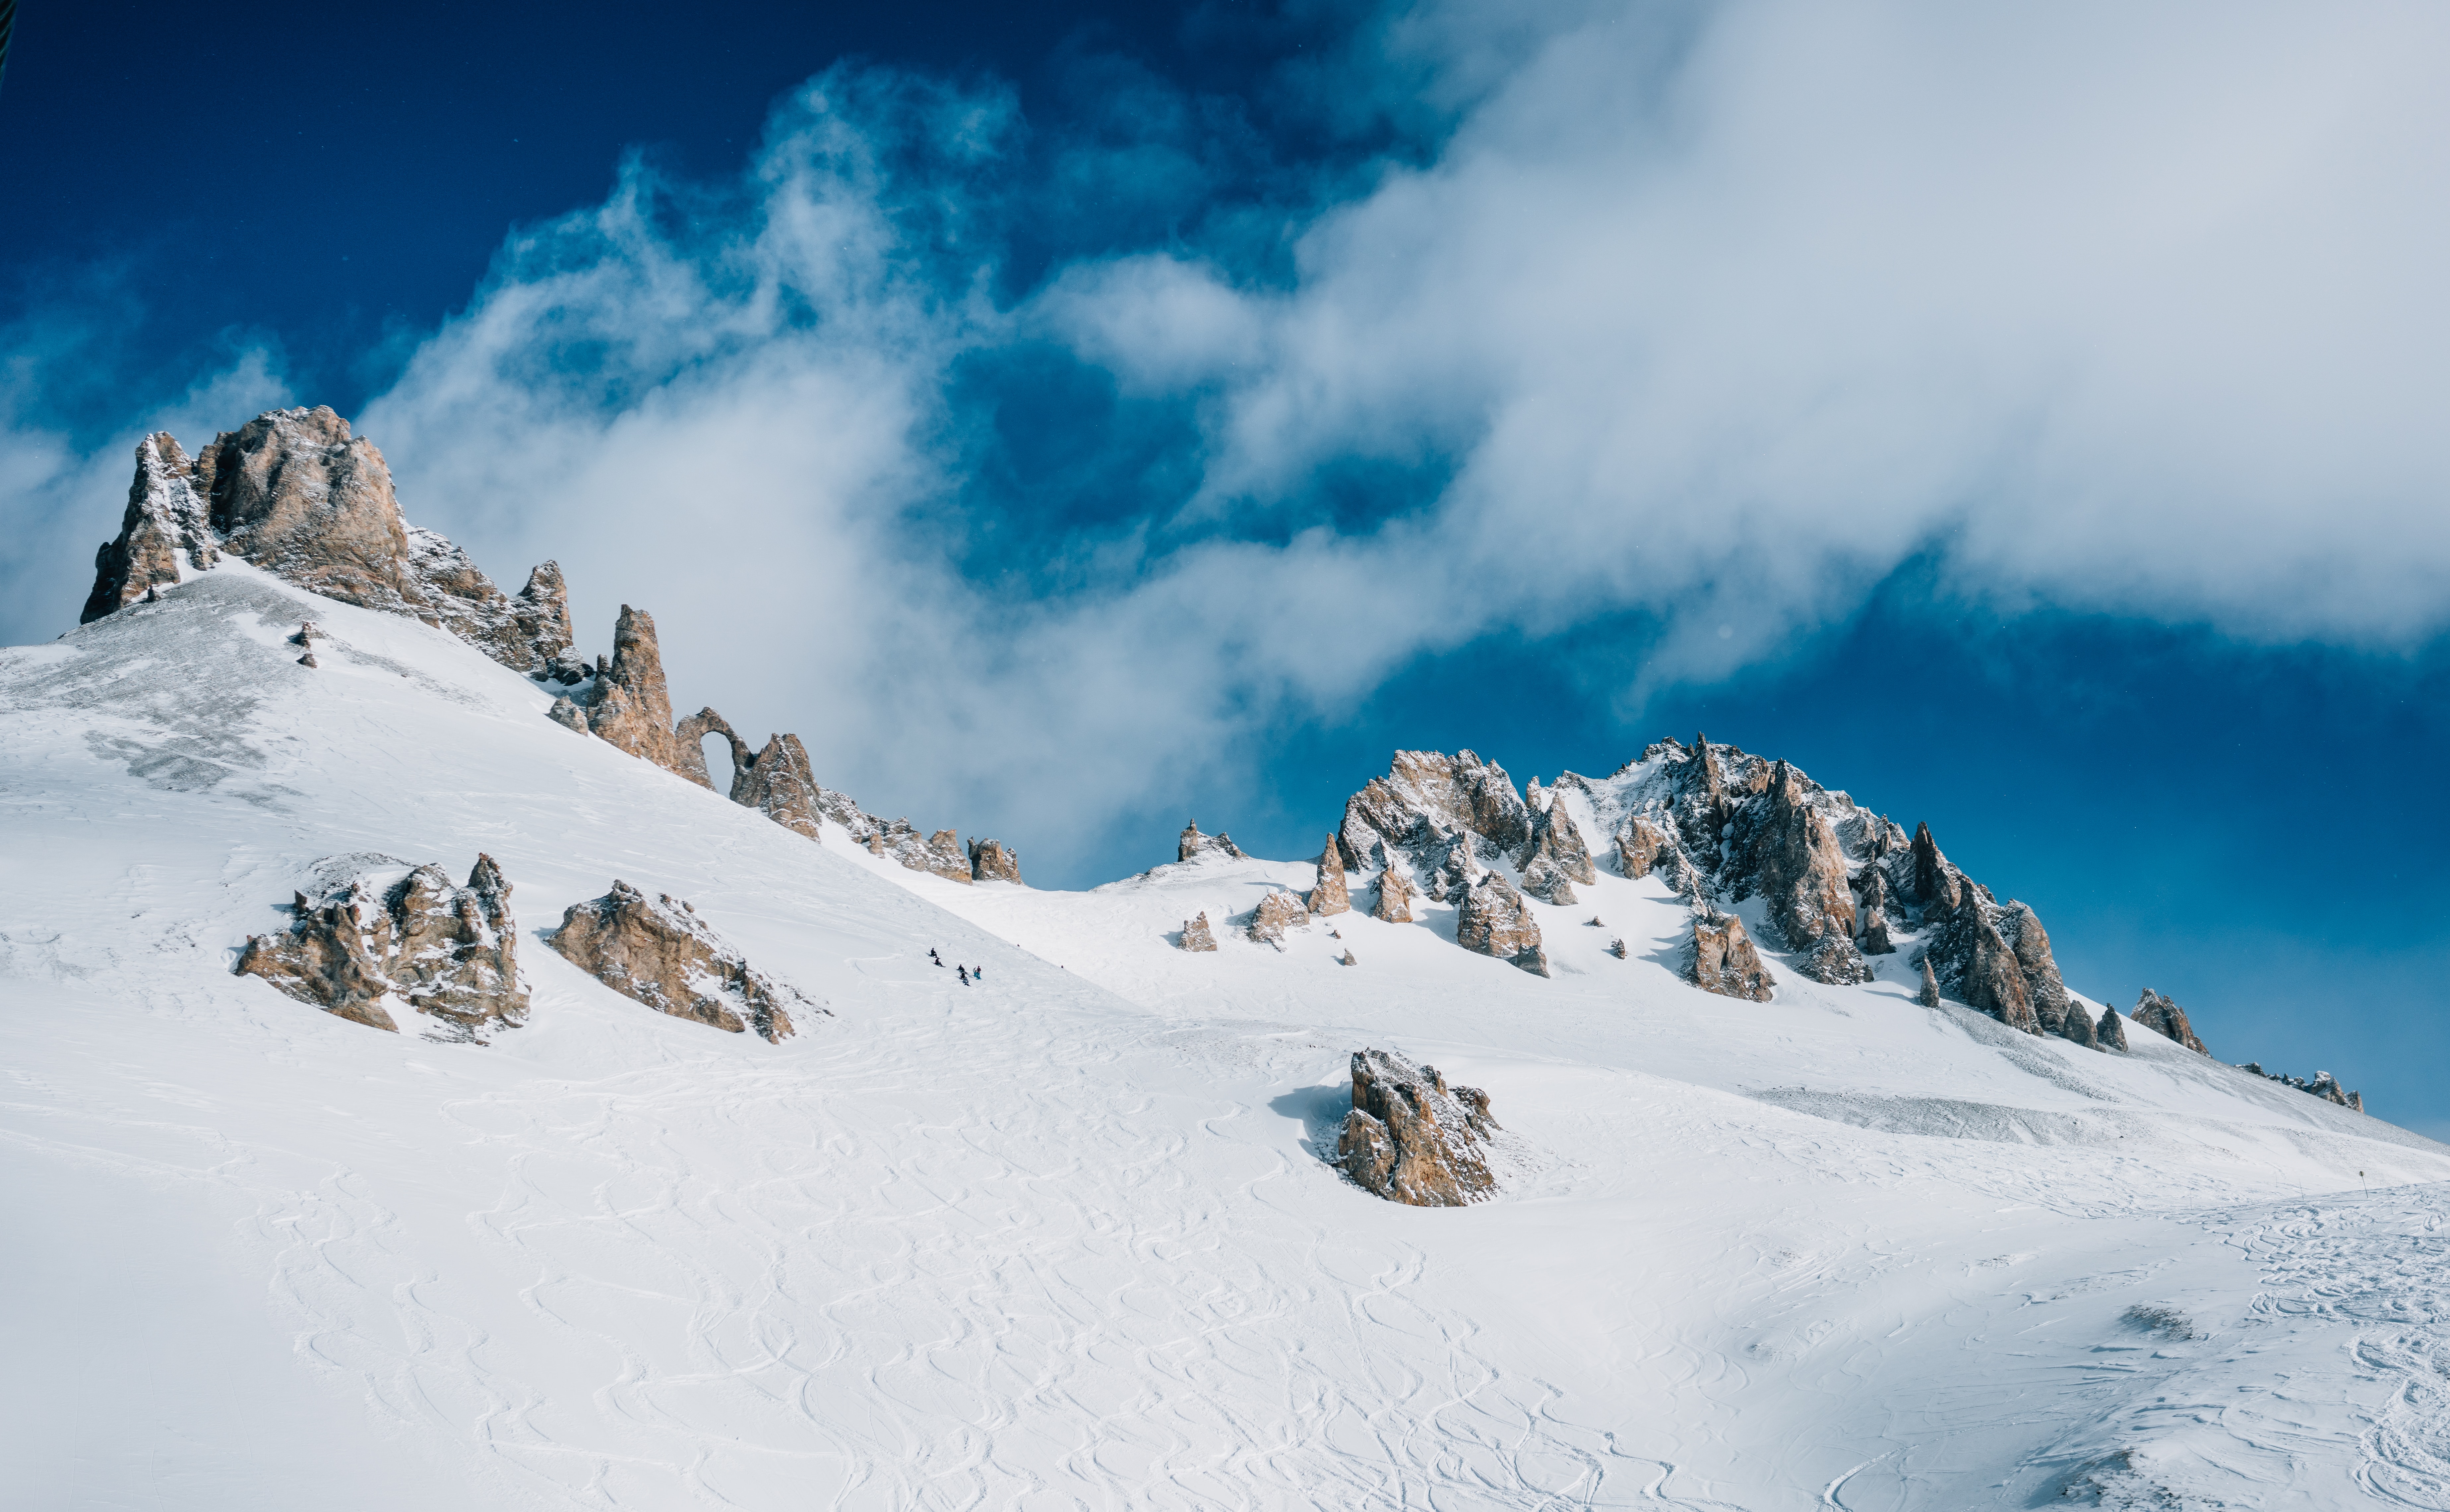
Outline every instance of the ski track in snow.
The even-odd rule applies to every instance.
[[[1655,886],[1604,877],[1576,909],[1538,908],[1560,975],[1539,982],[1418,928],[1344,915],[1263,950],[1227,923],[1270,886],[1307,887],[1308,866],[1256,861],[1171,867],[1082,896],[951,883],[796,836],[542,720],[543,696],[435,631],[300,595],[237,564],[50,647],[0,654],[0,972],[11,1010],[0,1023],[0,1197],[37,1242],[9,1248],[0,1336],[20,1367],[0,1433],[28,1505],[624,1507],[1950,1508],[1983,1505],[2450,1507],[2449,1152],[2153,1040],[2114,1057],[1914,1007],[1902,976],[1858,991],[1785,982],[1771,1005],[1706,999],[1662,970],[1682,913]],[[368,849],[464,870],[481,846],[512,878],[534,1013],[489,1050],[371,1033],[226,975],[234,949],[320,857]],[[755,961],[832,1006],[780,1048],[652,1015],[584,979],[535,937],[615,876],[689,898]],[[1351,1049],[1398,1043],[1492,1091],[1513,1176],[1502,1201],[1446,1212],[1380,1204],[1324,1166]],[[1224,946],[1186,958],[1167,933],[1204,907]],[[313,675],[279,641],[303,616],[330,633]],[[974,989],[926,960],[927,947],[993,969]]]

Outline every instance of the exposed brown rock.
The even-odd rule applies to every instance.
[[[1343,954],[1340,960],[1340,963],[1347,966],[1357,965],[1357,960],[1351,950],[1348,947]]]
[[[1959,995],[1968,1005],[1988,1014],[2008,1026],[2036,1034],[2042,1033],[2023,974],[2012,946],[1974,898],[1968,894],[1958,915],[1973,944],[1957,985]]]
[[[1217,947],[1204,911],[1194,919],[1185,921],[1182,927],[1179,948],[1189,952],[1215,952]]]
[[[1940,990],[1927,955],[1920,960],[1921,982],[1916,1000],[1927,1008],[1937,1008],[1942,1001]]]
[[[2106,1006],[2096,1025],[2096,1043],[2098,1048],[2124,1052],[2129,1049],[2123,1019],[2113,1008]]]
[[[548,718],[581,734],[591,734],[586,711],[566,696],[556,696],[548,711]]]
[[[1021,885],[1022,882],[1017,853],[994,839],[971,841],[968,850],[972,872],[976,882],[997,881]]]
[[[1937,848],[1927,823],[1918,823],[1913,842],[1912,856],[1915,895],[1916,901],[1943,911],[1954,911],[1958,905],[1960,890],[1956,873]]]
[[[2000,930],[2013,949],[2037,1022],[2044,1033],[2062,1035],[2087,1044],[2094,1040],[2090,1018],[2069,995],[2052,956],[2047,932],[2030,906],[2012,900],[2001,912]],[[2084,1030],[2068,1035],[2070,1017],[2084,1020]]]
[[[1730,913],[1713,918],[1696,916],[1693,922],[1688,980],[1706,992],[1754,1001],[1769,1001],[1776,982],[1762,962],[1740,920]]]
[[[1663,852],[1675,848],[1674,838],[1669,830],[1646,818],[1637,816],[1629,820],[1621,829],[1617,838],[1621,871],[1627,879],[1638,879],[1649,874]]]
[[[1311,920],[1308,910],[1300,896],[1288,892],[1272,892],[1262,898],[1246,928],[1247,939],[1258,943],[1279,942],[1286,928],[1306,927]]]
[[[816,806],[818,786],[813,778],[806,749],[795,734],[776,734],[744,765],[735,765],[730,789],[731,801],[759,811],[778,824],[822,843],[822,822]],[[742,744],[734,743],[735,762]]]
[[[1373,779],[1349,800],[1339,836],[1348,866],[1383,865],[1390,848],[1426,844],[1461,831],[1481,835],[1510,855],[1532,841],[1530,812],[1504,769],[1465,749],[1450,757],[1437,752],[1396,751],[1388,776]]]
[[[1518,891],[1498,873],[1483,873],[1461,896],[1458,906],[1457,941],[1468,950],[1513,963],[1527,972],[1546,978],[1550,975],[1538,924]]]
[[[714,787],[712,773],[704,758],[703,740],[708,734],[719,734],[725,739],[729,755],[733,799],[737,803],[741,777],[753,766],[755,759],[743,738],[710,706],[682,720],[673,727],[673,754],[686,769],[682,773],[702,786]]]
[[[665,894],[651,901],[639,889],[616,880],[608,895],[572,906],[548,941],[555,951],[612,988],[657,1011],[736,1034],[750,1029],[771,1043],[795,1032],[789,1009],[811,1007],[795,990],[755,970],[695,914],[692,907]]]
[[[1390,1200],[1419,1206],[1461,1206],[1489,1197],[1497,1187],[1482,1152],[1487,1139],[1498,1131],[1485,1093],[1470,1087],[1449,1087],[1434,1067],[1416,1066],[1401,1055],[1364,1049],[1351,1056],[1352,1100],[1339,1140],[1337,1162],[1356,1184]]]
[[[1413,921],[1409,904],[1413,890],[1398,870],[1391,865],[1380,874],[1371,916],[1384,921],[1401,923]]]
[[[455,887],[437,864],[412,867],[386,857],[352,856],[319,867],[320,896],[297,895],[288,932],[250,938],[234,972],[262,977],[288,995],[371,1027],[397,1031],[393,1006],[434,1018],[430,1037],[482,1043],[488,1033],[523,1022],[529,1003],[515,963],[516,929],[507,902],[512,889],[490,856],[480,856],[464,888]]]
[[[1865,957],[1894,953],[1896,948],[1891,939],[1886,919],[1878,911],[1867,914],[1868,922],[1858,942],[1858,949]]]
[[[1588,884],[1596,882],[1598,874],[1585,843],[1562,798],[1551,792],[1543,806],[1533,809],[1531,816],[1532,839],[1518,858],[1518,868],[1524,872],[1527,882],[1534,864],[1543,864],[1567,879]]]
[[[1202,835],[1194,821],[1187,824],[1178,839],[1177,861],[1188,862],[1207,854],[1215,854],[1241,860],[1244,855],[1231,841],[1229,836],[1222,833],[1214,836]]]
[[[1329,834],[1318,862],[1314,885],[1306,901],[1310,914],[1324,917],[1350,911],[1350,902],[1347,874],[1335,834]]]
[[[624,604],[616,622],[613,657],[589,715],[591,732],[613,746],[703,785],[712,787],[701,751],[694,742],[684,743],[676,732],[652,616]]]
[[[2084,1003],[2071,998],[2056,1033],[2072,1042],[2093,1048],[2101,1048],[2097,1023]]]
[[[2144,990],[2137,1005],[2127,1017],[2194,1052],[2208,1055],[2207,1047],[2192,1030],[2185,1011],[2172,1000],[2148,988]]]
[[[137,443],[135,473],[118,538],[103,545],[96,556],[96,580],[79,619],[86,624],[182,580],[180,553],[184,552],[197,570],[208,569],[218,559],[205,502],[195,487],[193,465],[170,435],[158,432]]]

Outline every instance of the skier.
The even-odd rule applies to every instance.
[[[929,954],[932,961],[941,968],[944,965],[935,949],[931,947]]]
[[[983,977],[983,972],[982,968],[971,968],[971,975],[973,981],[982,980]]]
[[[956,970],[963,985],[968,985],[970,980],[966,967],[957,966]]]

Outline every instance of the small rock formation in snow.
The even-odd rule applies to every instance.
[[[2265,1072],[2259,1062],[2249,1062],[2239,1069],[2284,1084],[2337,1105],[2362,1113],[2366,1110],[2361,1093],[2345,1090],[2328,1071],[2318,1071],[2311,1081],[2285,1074]]]
[[[2098,1048],[2125,1052],[2130,1049],[2125,1030],[2123,1018],[2113,1009],[2106,1006],[2096,1024],[2096,1043]]]
[[[2172,1000],[2148,987],[2144,989],[2138,1003],[2126,1017],[2187,1048],[2206,1055],[2209,1054],[2204,1043],[2193,1032],[2184,1010]]]
[[[1482,1146],[1496,1130],[1486,1093],[1470,1087],[1449,1087],[1435,1067],[1417,1066],[1399,1054],[1364,1049],[1351,1056],[1351,1107],[1339,1136],[1337,1163],[1357,1185],[1387,1199],[1417,1206],[1461,1206],[1491,1196],[1497,1185],[1482,1154]]]
[[[491,1031],[522,1023],[529,1004],[515,963],[516,928],[508,902],[512,888],[491,857],[480,855],[464,888],[455,887],[438,865],[410,866],[392,858],[359,854],[318,865],[318,896],[295,895],[291,926],[283,934],[250,937],[233,972],[261,977],[287,995],[369,1027],[397,1032],[394,1006],[434,1018],[430,1037],[482,1043]]]
[[[1019,885],[1022,883],[1017,853],[993,839],[972,840],[967,850],[975,881],[1004,882]]]
[[[751,755],[737,736],[731,736],[734,765],[729,795],[733,802],[757,810],[780,825],[811,840],[822,842],[821,817],[816,806],[818,790],[804,745],[794,733],[770,734],[765,746]],[[713,712],[702,710],[701,719]],[[728,725],[721,731],[730,736]]]
[[[1920,959],[1921,983],[1916,999],[1923,1007],[1935,1009],[1941,1005],[1940,990],[1928,957]]]
[[[1539,927],[1517,889],[1494,871],[1483,873],[1461,896],[1457,920],[1457,940],[1467,949],[1509,962],[1526,971],[1545,978],[1550,975]]]
[[[1311,916],[1301,897],[1289,892],[1271,892],[1260,900],[1246,929],[1246,937],[1255,943],[1273,943],[1280,941],[1286,929],[1307,927]]]
[[[1351,950],[1348,946],[1340,959],[1340,963],[1347,966],[1352,966],[1357,964],[1357,960]]]
[[[548,710],[548,718],[554,722],[583,735],[591,733],[585,710],[567,696],[557,696]]]
[[[1770,1000],[1776,980],[1760,960],[1756,948],[1740,919],[1730,913],[1714,917],[1695,916],[1689,952],[1688,979],[1697,987],[1719,995],[1759,1002]]]
[[[1381,873],[1377,882],[1371,916],[1383,921],[1400,923],[1413,921],[1409,903],[1413,891],[1400,872],[1392,865]]]
[[[1244,856],[1225,833],[1210,836],[1200,833],[1195,821],[1187,824],[1178,840],[1177,862],[1189,862],[1210,853],[1241,860]]]
[[[1309,912],[1315,916],[1325,917],[1349,911],[1350,903],[1346,872],[1335,835],[1331,834],[1326,839],[1322,853],[1316,864],[1316,880],[1306,902]]]
[[[1179,948],[1188,952],[1215,952],[1217,946],[1203,910],[1195,919],[1185,921],[1182,926]]]
[[[794,1033],[790,1007],[810,1007],[796,991],[754,969],[696,915],[691,905],[664,895],[651,901],[638,889],[617,879],[607,895],[572,906],[547,942],[562,956],[612,989],[664,1014],[735,1033],[751,1029],[771,1043]]]

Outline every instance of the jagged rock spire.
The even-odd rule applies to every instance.
[[[2196,1053],[2210,1054],[2192,1029],[2185,1010],[2169,998],[2148,987],[2143,990],[2137,1005],[2127,1017]]]
[[[1347,875],[1336,835],[1331,833],[1326,838],[1321,855],[1317,863],[1315,883],[1307,900],[1308,911],[1314,916],[1327,916],[1348,912],[1350,907]]]

